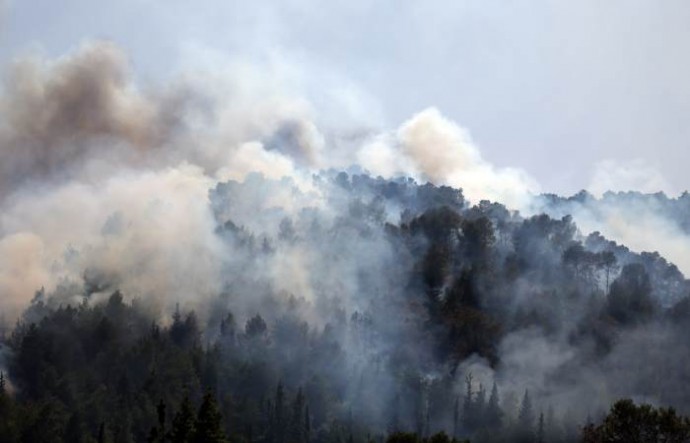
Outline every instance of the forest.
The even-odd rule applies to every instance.
[[[471,205],[460,189],[416,182],[408,178],[386,180],[355,171],[326,171],[312,176],[308,187],[289,179],[274,180],[252,173],[243,181],[224,181],[210,189],[206,203],[214,223],[212,235],[218,246],[218,282],[194,282],[201,292],[172,297],[165,294],[128,292],[128,280],[140,275],[113,274],[103,263],[93,262],[79,279],[66,279],[50,290],[39,288],[17,321],[0,325],[0,442],[135,442],[344,443],[395,442],[457,443],[690,442],[690,386],[687,369],[690,364],[690,283],[678,268],[655,251],[636,252],[595,232],[584,236],[570,215],[573,205],[607,205],[611,199],[661,200],[668,216],[686,224],[690,199],[637,194],[609,195],[601,200],[582,194],[569,199],[542,195],[539,212],[525,215],[488,200]],[[127,235],[128,214],[116,211],[104,224],[100,235],[112,242]]]

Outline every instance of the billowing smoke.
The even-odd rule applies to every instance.
[[[0,165],[0,188],[4,194],[27,182],[87,178],[106,175],[123,167],[140,166],[154,169],[186,162],[201,166],[208,175],[237,164],[242,173],[266,169],[266,161],[282,163],[275,156],[254,152],[256,159],[252,165],[241,148],[245,142],[259,141],[264,151],[288,155],[289,160],[308,165],[316,163],[324,140],[309,118],[309,107],[302,100],[256,91],[244,78],[231,78],[216,88],[215,79],[192,75],[162,89],[148,90],[139,87],[133,77],[125,54],[113,44],[107,42],[87,43],[74,53],[56,60],[46,60],[37,56],[28,56],[18,60],[10,67],[0,104],[4,118],[0,130],[1,158]],[[256,96],[247,96],[247,89]]]
[[[464,194],[472,201],[476,203],[482,200],[499,201],[515,209],[524,208],[539,190],[536,182],[523,171],[511,168],[497,168],[482,158],[481,154],[465,130],[442,116],[438,110],[432,108],[421,112],[406,122],[392,135],[381,137],[363,148],[358,155],[358,159],[363,166],[374,173],[389,177],[401,174],[416,177],[438,184],[444,184],[463,189]]]
[[[2,267],[0,283],[5,296],[2,300],[14,311],[26,306],[34,291],[42,287],[51,292],[63,281],[78,281],[85,275],[97,275],[136,298],[163,294],[175,301],[202,300],[210,294],[218,292],[218,266],[222,253],[213,234],[214,224],[207,202],[208,180],[196,166],[184,165],[153,172],[122,172],[97,184],[88,184],[71,182],[49,189],[32,192],[30,198],[24,193],[15,194],[0,218],[4,236],[0,243],[9,263]],[[84,294],[74,293],[75,300]]]
[[[164,293],[168,304],[203,298],[203,293],[218,293],[218,263],[222,253],[214,232],[215,224],[208,205],[208,190],[220,179],[242,179],[249,173],[260,172],[271,178],[296,176],[296,168],[316,165],[324,140],[308,117],[308,107],[301,101],[273,95],[248,97],[241,79],[232,79],[217,92],[230,91],[226,97],[214,97],[212,88],[204,89],[200,78],[188,79],[159,90],[143,90],[134,82],[125,53],[109,42],[87,43],[74,53],[53,61],[30,55],[11,65],[0,102],[4,118],[0,130],[0,249],[0,288],[4,320],[11,321],[42,286],[50,292],[63,283],[93,272],[110,279],[132,296],[145,298]]]
[[[274,179],[289,177],[307,187],[309,172],[321,167],[343,167],[358,162],[373,173],[389,177],[405,175],[462,188],[469,199],[495,199],[514,206],[523,205],[536,186],[522,171],[496,168],[484,160],[466,133],[433,109],[419,113],[393,133],[364,137],[361,147],[333,162],[324,151],[326,139],[317,128],[309,102],[256,84],[245,67],[236,67],[239,74],[222,80],[204,73],[189,74],[161,89],[140,86],[134,79],[125,52],[110,42],[92,42],[63,57],[50,61],[36,55],[21,57],[9,68],[0,102],[4,117],[0,131],[0,200],[3,210],[0,219],[0,280],[5,316],[11,319],[25,306],[39,287],[51,291],[66,279],[75,279],[94,266],[102,274],[114,279],[131,295],[166,294],[170,302],[189,298],[194,282],[204,281],[213,287],[216,260],[220,247],[214,244],[213,221],[209,217],[206,194],[216,181],[241,180],[252,172]],[[273,196],[275,207],[290,207],[293,197]],[[190,256],[205,257],[188,267]],[[189,284],[178,286],[176,278]],[[187,279],[183,270],[194,273]]]
[[[642,369],[636,349],[673,350],[679,343],[677,325],[664,322],[667,309],[684,298],[690,286],[674,263],[689,273],[687,227],[680,222],[688,199],[648,201],[583,195],[562,201],[553,196],[534,197],[540,186],[522,170],[497,167],[484,159],[466,131],[433,109],[422,111],[393,131],[325,127],[311,102],[260,83],[241,65],[226,77],[196,72],[187,73],[164,87],[144,87],[133,77],[125,54],[112,43],[93,42],[56,61],[34,56],[20,59],[9,69],[0,103],[0,257],[0,323],[11,326],[18,319],[33,319],[40,307],[102,302],[115,290],[163,323],[176,309],[195,310],[203,321],[219,323],[217,316],[231,310],[240,325],[260,313],[271,325],[285,326],[287,312],[319,330],[345,354],[342,361],[317,356],[319,370],[342,385],[343,409],[366,405],[357,418],[380,430],[391,424],[390,403],[420,428],[451,429],[453,403],[464,391],[465,375],[474,374],[474,388],[501,385],[506,422],[515,422],[523,393],[528,389],[541,409],[552,406],[577,425],[618,397],[631,395],[690,408],[690,393],[675,391],[670,381],[655,383],[627,373],[628,368]],[[647,311],[631,312],[610,302],[609,293],[633,291]],[[664,361],[652,366],[672,374],[671,381],[680,382],[681,363]],[[536,213],[526,219],[513,210],[528,208]],[[659,256],[636,252],[659,249],[672,263]],[[304,383],[302,371],[293,371],[294,384]],[[623,240],[632,250],[604,239]],[[401,395],[424,401],[394,401]],[[294,343],[281,336],[288,351]],[[209,327],[208,340],[219,334]]]
[[[107,158],[112,150],[123,149],[113,157],[129,160],[161,144],[168,133],[162,107],[138,93],[130,82],[125,55],[111,43],[90,44],[74,54],[53,62],[31,57],[16,62],[9,73],[2,98],[3,126],[0,138],[3,147],[0,175],[0,183],[5,192],[27,181],[38,179],[44,180],[52,175],[73,173],[72,169],[83,162],[85,157],[97,150],[100,158]]]

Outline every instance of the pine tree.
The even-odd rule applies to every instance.
[[[63,440],[67,442],[74,443],[81,443],[86,441],[86,437],[82,420],[78,411],[75,411],[71,416],[67,424]]]
[[[518,417],[518,441],[528,443],[533,441],[534,414],[531,400],[528,389],[527,391],[526,389],[522,402]]]
[[[158,420],[159,432],[162,435],[166,434],[165,433],[165,412],[166,408],[165,404],[162,399],[161,399],[158,404],[156,409],[157,411]]]
[[[100,443],[104,443],[106,442],[105,429],[105,424],[102,422],[99,427],[98,437],[97,442]]]
[[[463,426],[466,432],[472,432],[474,428],[474,418],[473,401],[472,380],[473,378],[471,372],[465,377],[466,391],[463,403]]]
[[[7,395],[4,374],[0,371],[0,441],[17,441],[16,428],[17,423],[14,419],[14,411],[12,399]]]
[[[149,434],[147,438],[147,443],[159,443],[164,440],[161,437],[158,432],[158,428],[156,426],[152,426],[149,432]]]
[[[291,415],[289,432],[291,441],[297,443],[303,443],[305,440],[305,424],[304,417],[305,399],[301,387],[296,396],[292,406],[292,411]]]
[[[148,443],[164,443],[166,434],[165,427],[165,412],[166,406],[161,398],[156,408],[158,419],[157,426],[153,426],[150,431],[147,440]]]
[[[204,397],[200,406],[195,426],[192,443],[223,443],[227,441],[223,430],[222,419],[215,397],[211,392],[207,392]]]
[[[539,416],[538,423],[536,441],[536,443],[545,443],[545,421],[543,412],[541,412]]]
[[[170,434],[170,443],[190,443],[195,430],[195,421],[193,408],[189,398],[185,397],[181,404],[180,409],[174,417],[172,423],[172,428]]]
[[[544,423],[545,431],[545,439],[548,441],[556,441],[560,440],[560,437],[558,429],[558,424],[556,418],[555,412],[553,406],[548,406],[545,418],[545,425]]]
[[[133,443],[134,441],[132,434],[132,422],[131,415],[129,410],[124,410],[119,413],[115,423],[113,427],[114,433],[114,443]]]
[[[276,391],[275,401],[273,409],[271,430],[269,430],[272,436],[272,441],[275,443],[283,443],[285,435],[285,396],[282,382],[279,382]]]
[[[497,385],[494,381],[486,410],[486,426],[491,429],[498,429],[501,425],[503,413],[500,408],[499,401],[499,397]]]
[[[484,426],[485,422],[486,391],[483,385],[480,382],[479,388],[474,403],[474,410],[475,426],[480,428]]]
[[[309,407],[308,404],[305,409],[304,426],[305,437],[304,439],[305,443],[309,443],[311,438],[311,423]]]

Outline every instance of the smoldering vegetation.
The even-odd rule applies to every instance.
[[[236,441],[275,443],[379,440],[403,431],[427,438],[438,433],[475,442],[578,442],[583,426],[599,421],[612,403],[626,397],[690,414],[689,364],[690,284],[673,261],[653,248],[627,247],[587,222],[611,226],[610,212],[643,208],[667,226],[683,228],[690,201],[634,194],[527,198],[531,180],[523,173],[488,165],[461,129],[432,110],[414,117],[393,134],[380,134],[364,141],[343,164],[329,164],[328,147],[335,136],[325,136],[302,101],[245,90],[236,82],[228,104],[187,83],[147,92],[129,77],[125,56],[110,44],[92,44],[56,62],[25,61],[14,67],[28,72],[8,81],[1,102],[10,117],[0,128],[0,301],[2,312],[0,342],[0,441]],[[646,245],[654,245],[655,233],[643,223]],[[516,202],[531,208],[520,214]],[[487,194],[504,202],[481,200]]]
[[[239,439],[270,440],[275,425],[275,407],[289,409],[291,403],[275,394],[304,403],[299,413],[302,418],[309,404],[310,440],[318,441],[350,437],[358,440],[392,431],[414,431],[424,435],[440,431],[481,441],[517,438],[525,432],[537,432],[539,414],[544,413],[542,428],[554,439],[577,440],[579,427],[601,414],[615,398],[630,397],[687,411],[689,395],[683,380],[689,354],[685,336],[690,298],[666,307],[663,296],[670,291],[687,292],[688,285],[674,266],[649,254],[636,254],[595,234],[583,238],[570,218],[553,219],[545,215],[524,218],[496,203],[468,204],[458,189],[418,184],[409,179],[387,180],[335,171],[314,175],[308,191],[301,191],[290,179],[274,180],[251,174],[246,180],[219,183],[209,191],[209,204],[216,222],[214,234],[228,251],[221,263],[219,292],[203,302],[209,306],[203,312],[176,311],[171,319],[153,317],[140,298],[126,302],[114,281],[94,268],[80,279],[49,294],[40,290],[7,341],[13,355],[9,372],[17,397],[54,416],[52,423],[65,429],[70,417],[93,400],[103,409],[84,411],[83,425],[95,435],[102,422],[114,438],[145,439],[156,420],[155,404],[162,398],[171,419],[186,395],[198,400],[209,387],[222,399],[225,431]],[[275,198],[291,201],[275,207]],[[97,386],[103,398],[92,398]]]
[[[647,194],[636,192],[607,192],[598,198],[585,191],[569,197],[561,197],[554,195],[543,195],[532,201],[532,211],[547,213],[553,217],[561,217],[567,214],[572,215],[580,228],[586,232],[599,232],[608,238],[612,238],[634,250],[656,252],[674,264],[684,273],[690,272],[690,264],[686,252],[690,246],[690,236],[688,206],[689,194],[686,192],[676,197],[670,197],[662,192]]]

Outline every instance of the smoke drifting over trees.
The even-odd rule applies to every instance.
[[[690,390],[685,382],[690,353],[685,331],[690,323],[690,284],[685,278],[687,253],[673,245],[687,240],[690,199],[628,193],[595,198],[583,193],[567,199],[538,193],[538,185],[524,172],[488,164],[465,131],[431,108],[411,118],[396,131],[351,138],[320,129],[315,111],[304,100],[253,86],[239,75],[224,86],[192,77],[161,88],[143,88],[132,78],[124,53],[112,44],[97,42],[55,61],[29,58],[17,62],[6,79],[0,102],[4,120],[0,125],[0,366],[2,373],[0,441],[112,441],[258,441],[265,442],[360,441],[411,431],[426,439],[437,432],[474,441],[575,441],[583,426],[599,421],[614,401],[626,397],[690,413]],[[645,238],[629,249],[625,234],[643,232]],[[606,430],[589,426],[590,437]]]

